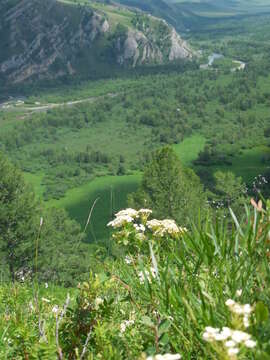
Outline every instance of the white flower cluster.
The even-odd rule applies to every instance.
[[[105,300],[99,297],[97,297],[94,302],[95,307],[96,311],[98,309],[100,305],[103,305],[104,301]]]
[[[137,211],[137,210],[131,208],[127,208],[118,212],[115,216],[116,216],[115,219],[108,223],[107,226],[110,226],[114,228],[119,228],[127,224],[128,223],[133,223],[136,219],[141,217],[147,219],[148,217],[152,212],[152,210],[146,209],[141,209]],[[145,227],[142,225],[134,224],[135,229],[139,231],[144,231]]]
[[[152,266],[150,269],[150,272],[148,270],[140,271],[138,273],[139,280],[142,285],[145,281],[147,277],[148,282],[151,283],[151,278],[150,274],[152,275],[152,278],[156,278],[157,275],[155,270]]]
[[[242,331],[236,330],[231,329],[227,327],[223,327],[221,330],[217,328],[210,327],[206,327],[203,335],[203,339],[208,342],[222,342],[226,349],[229,356],[233,356],[237,355],[240,350],[239,347],[243,345],[248,348],[253,348],[256,346],[256,342],[251,339],[251,335]]]
[[[146,225],[149,229],[153,231],[154,235],[162,237],[166,235],[171,235],[173,236],[178,235],[187,231],[187,229],[185,228],[178,227],[174,220],[164,219],[166,220],[158,220],[154,219],[154,220],[147,221]]]
[[[125,260],[124,260],[126,264],[131,265],[133,262],[133,258],[131,256],[127,255],[125,258]]]
[[[126,320],[120,324],[120,332],[123,333],[125,332],[127,327],[129,327],[134,324],[134,320]]]
[[[181,359],[181,355],[179,354],[172,354],[166,353],[168,354],[160,355],[160,354],[153,356],[147,357],[147,359],[145,360],[177,360]]]
[[[249,317],[253,310],[250,304],[246,304],[242,305],[238,303],[231,299],[228,299],[225,304],[228,306],[231,312],[238,315],[243,316],[243,323],[245,328],[249,327]]]

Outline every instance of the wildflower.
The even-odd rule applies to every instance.
[[[138,216],[138,211],[135,210],[131,208],[127,208],[127,209],[122,210],[117,213],[116,212],[116,217],[129,216],[133,218],[139,217]]]
[[[246,341],[245,342],[245,346],[248,348],[254,348],[256,345],[256,341],[250,339]]]
[[[134,324],[134,320],[126,320],[120,324],[120,332],[123,333],[125,332],[127,327],[129,327]]]
[[[114,228],[118,228],[123,226],[124,225],[128,223],[132,223],[134,219],[131,216],[127,215],[123,215],[116,217],[116,218],[107,224],[107,226],[112,226]]]
[[[225,342],[225,346],[229,348],[234,348],[236,346],[236,342],[232,340],[228,340],[230,341]]]
[[[251,348],[256,347],[256,342],[251,339],[251,335],[245,332],[237,330],[233,330],[223,326],[222,330],[215,328],[210,327],[206,327],[203,335],[203,339],[208,342],[222,342],[227,349],[227,353],[230,357],[236,355],[239,351],[239,346],[245,346]]]
[[[172,354],[166,353],[168,354],[160,355],[160,354],[153,356],[147,357],[147,359],[145,360],[177,360],[181,359],[181,355],[179,354]]]
[[[52,309],[52,311],[55,315],[56,314],[59,312],[59,308],[58,305],[54,305]]]
[[[229,299],[224,303],[229,307],[230,307],[235,305],[235,301],[231,299]]]
[[[149,221],[146,224],[149,229],[153,231],[155,236],[159,236],[164,237],[162,236],[168,235],[175,236],[187,231],[186,228],[182,228],[178,227],[174,220],[164,219],[166,220],[158,220],[154,219]]]
[[[145,226],[142,224],[134,224],[134,228],[139,232],[144,232],[145,230]]]
[[[143,271],[139,271],[138,274],[139,280],[142,285],[145,281],[146,278],[150,284],[151,283],[151,279],[150,275],[151,272],[152,278],[156,278],[156,272],[154,268],[152,266],[150,269],[150,274],[149,271],[147,270],[146,269],[143,273]],[[145,276],[144,274],[145,272]]]
[[[240,289],[236,291],[237,298],[238,296],[239,298],[242,294],[242,289]]]
[[[253,310],[250,304],[246,304],[242,305],[237,303],[233,300],[232,299],[228,299],[226,302],[226,304],[229,308],[232,313],[243,316],[243,323],[245,328],[249,327],[249,317]]]
[[[233,330],[232,336],[232,340],[233,340],[238,343],[240,343],[244,341],[249,340],[251,336],[248,334],[242,331],[236,330],[234,332]]]
[[[131,256],[126,256],[124,262],[125,260],[125,263],[129,265],[132,264],[133,259],[132,258]]]
[[[47,281],[44,285],[46,289],[48,288],[48,284]]]
[[[237,355],[239,352],[239,348],[229,348],[228,351],[228,355],[230,356]]]
[[[104,303],[104,299],[103,299],[99,297],[98,296],[95,300],[95,308],[97,308]]]

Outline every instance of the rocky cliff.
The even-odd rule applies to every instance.
[[[135,66],[150,63],[162,63],[179,59],[192,57],[192,51],[172,27],[164,21],[142,13],[134,12],[119,5],[107,5],[89,1],[89,5],[85,6],[68,2],[61,2],[54,0],[1,0],[0,5],[0,78],[11,83],[19,83],[36,78],[41,79],[53,79],[69,75],[96,73],[109,66]]]

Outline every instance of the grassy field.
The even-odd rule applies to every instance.
[[[213,167],[213,172],[217,170],[225,171],[229,171],[233,172],[236,176],[241,176],[246,183],[252,182],[254,178],[258,175],[264,173],[268,168],[263,161],[264,158],[270,158],[270,148],[265,146],[259,146],[244,151],[239,155],[233,158],[231,166],[223,165],[224,166]]]
[[[173,145],[173,148],[181,160],[184,165],[189,166],[191,165],[192,161],[196,159],[200,151],[203,150],[206,141],[205,138],[200,135],[195,135],[191,137],[184,139],[184,141],[176,145]]]
[[[106,227],[106,225],[110,219],[112,219],[114,213],[126,206],[126,202],[127,194],[137,190],[141,175],[137,174],[138,175],[122,176],[109,176],[98,178],[93,181],[78,188],[75,188],[68,191],[65,197],[59,200],[53,200],[48,202],[49,206],[63,207],[67,210],[71,217],[77,220],[84,228],[87,222],[88,216],[95,201],[97,200],[96,204],[93,209],[92,216],[87,231],[87,242],[100,241],[105,241],[108,237],[109,232]]]

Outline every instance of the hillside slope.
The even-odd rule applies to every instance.
[[[0,78],[1,82],[18,83],[34,78],[43,79],[53,79],[69,75],[91,75],[96,76],[110,70],[114,67],[127,66],[133,67],[143,64],[160,64],[179,59],[192,57],[192,51],[172,27],[163,20],[158,19],[140,12],[133,11],[116,4],[107,5],[90,1],[88,6],[83,6],[74,0],[62,2],[54,0],[3,0],[0,4]]]

